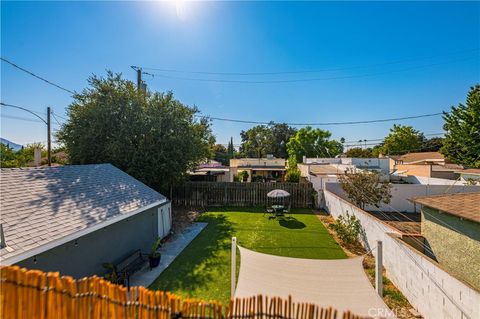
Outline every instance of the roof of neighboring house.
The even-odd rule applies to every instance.
[[[282,171],[286,170],[286,167],[283,165],[241,165],[236,168],[240,169],[244,169],[261,170],[278,170]]]
[[[331,165],[310,165],[310,172],[315,175],[333,175],[338,174],[342,175],[345,174],[344,170],[343,170]]]
[[[462,174],[465,174],[480,175],[480,169],[462,169],[464,170],[459,170],[455,172]]]
[[[439,195],[419,197],[411,199],[415,202],[444,212],[453,215],[467,219],[475,222],[480,223],[480,192],[476,192],[472,193],[463,193]]]
[[[227,167],[214,167],[210,168],[203,168],[195,169],[194,171],[190,172],[189,171],[189,175],[201,176],[206,175],[223,175],[227,172],[229,172],[229,168]]]
[[[77,165],[53,167],[1,169],[0,188],[0,200],[1,210],[0,221],[3,225],[6,247],[0,250],[0,254],[3,263],[14,263],[79,237],[167,201],[165,197],[129,175],[109,164],[99,164],[97,165]]]
[[[207,168],[220,167],[224,167],[221,162],[214,160],[208,160],[198,165],[198,168]]]
[[[396,160],[400,160],[404,163],[412,163],[431,160],[434,161],[438,161],[445,160],[445,156],[438,152],[416,152],[414,153],[408,153],[396,158]]]

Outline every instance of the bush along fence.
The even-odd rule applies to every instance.
[[[174,188],[172,194],[172,202],[177,205],[192,207],[225,206],[252,207],[263,207],[276,203],[291,204],[291,207],[298,208],[312,207],[314,203],[315,192],[311,183],[259,183],[221,182],[187,182]],[[284,189],[292,195],[285,199],[271,199],[267,197],[267,193],[275,189]]]
[[[347,312],[340,317],[337,312],[331,308],[323,308],[316,305],[304,303],[293,303],[291,297],[286,299],[257,296],[249,298],[233,298],[228,306],[223,308],[219,302],[213,301],[206,302],[193,299],[183,299],[167,292],[149,290],[143,287],[132,287],[129,292],[125,287],[113,284],[98,277],[92,277],[76,280],[68,276],[60,277],[58,273],[45,273],[40,271],[21,269],[16,266],[5,266],[0,269],[0,318],[11,319],[52,319],[61,318],[78,319],[82,318],[95,319],[113,318],[120,319],[267,319],[366,319]]]

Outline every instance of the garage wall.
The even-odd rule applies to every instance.
[[[159,206],[150,209],[126,219],[84,236],[76,240],[69,242],[40,254],[34,257],[29,258],[16,265],[30,269],[39,269],[45,271],[59,271],[63,275],[68,275],[78,278],[94,275],[103,275],[107,271],[103,268],[102,263],[109,262],[117,263],[125,258],[135,251],[139,249],[144,253],[148,253],[154,240],[158,237],[159,220],[158,217]],[[169,214],[170,202],[161,206],[168,206],[163,209],[164,215]],[[166,223],[170,222],[163,233],[170,231],[171,220],[164,216]]]

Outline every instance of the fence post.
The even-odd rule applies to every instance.
[[[382,297],[383,297],[383,279],[382,270],[383,258],[382,245],[382,241],[378,240],[377,243],[377,252],[375,262],[376,260],[375,269],[375,276],[376,290],[378,294]]]
[[[236,237],[232,237],[231,256],[231,297],[233,297],[235,293],[236,285],[236,255],[237,241]]]

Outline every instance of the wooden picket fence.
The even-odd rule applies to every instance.
[[[187,182],[174,188],[172,194],[172,201],[176,205],[191,207],[232,206],[237,207],[264,207],[272,204],[279,200],[272,200],[267,197],[267,193],[275,189],[284,189],[292,195],[285,200],[289,204],[294,208],[301,208],[312,207],[314,199],[314,190],[311,183],[267,183],[255,182],[251,183],[231,182]]]
[[[60,277],[59,273],[55,272],[46,273],[36,270],[28,270],[14,266],[5,266],[0,268],[0,318],[9,319],[112,319],[261,319],[334,319],[339,318],[336,310],[305,303],[294,303],[290,297],[286,300],[277,297],[273,298],[264,297],[260,295],[249,298],[233,298],[227,307],[223,308],[220,302],[213,301],[204,301],[193,299],[184,299],[168,292],[154,291],[141,287],[132,287],[129,292],[125,287],[111,283],[101,278],[95,276],[78,280],[65,276]],[[341,318],[346,319],[365,319],[347,312],[343,314]]]

